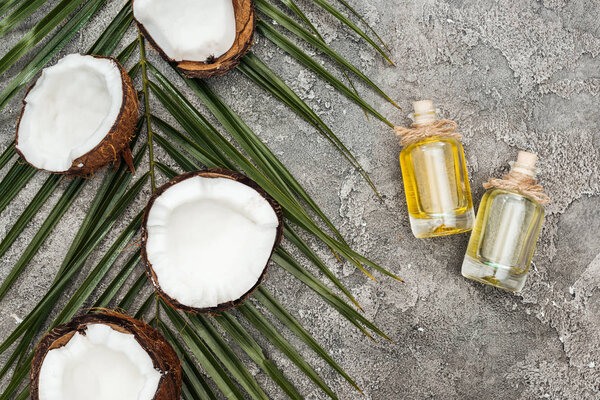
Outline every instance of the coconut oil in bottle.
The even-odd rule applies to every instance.
[[[463,148],[459,140],[452,137],[432,136],[404,147],[400,154],[400,161],[411,227],[414,237],[423,238],[448,235],[468,231],[472,229],[474,218],[474,213]],[[414,102],[414,127],[431,123],[437,119],[432,102],[428,100]]]
[[[545,213],[544,207],[537,201],[516,191],[496,188],[492,188],[484,194],[478,211],[474,229],[469,242],[462,268],[462,275],[467,278],[510,291],[520,291],[524,287]],[[511,172],[514,171],[534,177],[537,156],[531,153],[519,152],[518,160],[513,165]]]

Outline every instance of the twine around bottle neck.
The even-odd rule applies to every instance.
[[[514,171],[511,171],[502,178],[492,178],[482,185],[486,189],[495,188],[516,191],[521,194],[532,198],[542,205],[547,204],[552,200],[545,194],[542,186],[538,184],[533,176]]]
[[[396,136],[400,137],[400,144],[404,147],[414,144],[431,137],[446,137],[453,138],[460,140],[462,137],[460,133],[456,132],[457,125],[454,121],[448,120],[437,120],[421,124],[413,123],[410,128],[399,126],[394,127],[394,131]]]

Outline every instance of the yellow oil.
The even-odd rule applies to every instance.
[[[528,273],[545,212],[544,207],[534,200],[515,192],[501,189],[491,189],[485,193],[480,204],[474,228],[470,239],[462,269],[462,273],[465,277],[507,290],[520,291],[524,285]]]
[[[446,235],[469,231],[472,227],[474,219],[473,207],[463,148],[460,142],[453,138],[432,137],[405,147],[400,154],[400,162],[402,170],[406,199],[411,222],[411,227],[415,236],[421,238]]]

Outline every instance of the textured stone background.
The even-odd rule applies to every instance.
[[[396,68],[388,66],[373,51],[306,0],[300,1],[330,44],[365,71],[405,109],[401,112],[359,84],[364,97],[395,123],[406,123],[411,101],[422,98],[434,98],[444,117],[456,119],[462,131],[476,205],[484,192],[480,184],[490,176],[501,176],[519,148],[537,152],[541,159],[540,179],[553,199],[535,255],[535,267],[522,294],[514,295],[464,280],[459,273],[468,235],[420,241],[411,237],[397,159],[399,148],[389,128],[373,119],[367,121],[362,111],[260,37],[254,49],[330,124],[368,170],[385,199],[381,203],[344,159],[305,123],[236,72],[209,83],[233,107],[285,163],[356,248],[407,280],[403,285],[382,277],[375,283],[348,265],[338,265],[322,247],[320,253],[363,305],[366,315],[387,331],[395,343],[372,343],[301,285],[276,268],[272,268],[266,284],[358,382],[366,394],[359,395],[301,345],[304,353],[343,399],[599,399],[600,383],[600,197],[600,113],[600,2],[580,0],[442,1],[350,0],[391,46]],[[24,317],[48,286],[99,183],[95,180],[77,201],[0,307],[0,338],[5,338],[17,324],[12,315]],[[112,1],[63,53],[86,50],[124,2]],[[54,195],[10,251],[0,261],[0,279],[4,279],[58,197]],[[0,217],[0,237],[6,233],[46,177],[40,173]],[[325,397],[285,359],[263,342],[270,354],[311,400]],[[20,99],[15,99],[1,114],[0,149],[12,138]],[[2,55],[39,17],[39,13],[0,43]],[[255,366],[250,368],[274,399],[285,397]],[[2,88],[19,69],[18,65],[2,77]],[[103,252],[97,252],[87,262],[90,268]],[[163,115],[154,100],[153,112]],[[137,201],[142,206],[148,190]],[[157,158],[170,162],[160,151]],[[168,72],[160,60],[151,57]]]

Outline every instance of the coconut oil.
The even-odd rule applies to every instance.
[[[510,291],[520,291],[524,287],[528,273],[545,212],[544,207],[534,199],[514,191],[494,188],[489,190],[484,194],[478,211],[474,229],[470,239],[465,258],[462,267],[462,274],[467,278]],[[531,176],[535,175],[535,154],[520,152],[518,161],[513,165],[513,170],[517,168]]]
[[[414,237],[423,238],[447,235],[468,231],[472,229],[474,218],[474,213],[463,148],[461,142],[451,137],[433,136],[407,146],[400,153],[400,161],[411,227]],[[431,101],[425,100],[414,103],[415,111],[414,118],[416,127],[436,120],[435,110]]]

